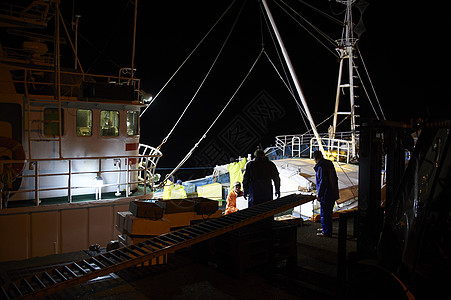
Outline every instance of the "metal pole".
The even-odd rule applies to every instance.
[[[80,15],[76,15],[75,18],[76,18],[75,21],[75,60],[74,69],[77,70],[78,62],[78,26]]]
[[[324,149],[322,145],[320,137],[317,131],[316,126],[311,115],[309,110],[298,80],[290,59],[284,45],[273,18],[268,6],[266,0],[262,0],[264,7],[276,36],[283,54],[285,60],[288,67],[294,83],[302,104],[307,115],[311,127],[318,142],[318,146],[324,157],[326,157]]]
[[[348,65],[349,87],[350,106],[351,128],[351,140],[352,138],[351,151],[352,157],[355,158],[356,156],[356,149],[355,145],[356,139],[355,109],[355,105],[354,101],[355,97],[354,93],[353,74],[353,52],[354,42],[353,35],[352,5],[353,0],[346,0],[346,14],[345,27],[346,31],[345,34],[346,42],[345,40],[346,49],[345,47],[348,57]]]
[[[340,95],[341,87],[342,70],[343,64],[343,58],[341,53],[340,56],[339,70],[337,88],[336,95],[336,99],[334,111],[333,126],[333,131],[332,138],[335,138],[336,129],[337,123],[338,111]]]
[[[134,20],[134,28],[133,39],[132,52],[131,71],[131,84],[134,85],[133,81],[134,77],[134,65],[135,53],[136,35],[136,30],[137,16],[137,12],[138,0],[135,0]]]

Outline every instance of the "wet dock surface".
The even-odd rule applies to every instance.
[[[334,233],[332,237],[316,237],[317,230],[321,225],[317,222],[305,221],[300,225],[294,225],[296,232],[296,263],[283,260],[270,266],[263,266],[245,270],[241,272],[234,272],[226,271],[202,256],[205,245],[200,245],[169,255],[167,264],[154,266],[131,268],[96,279],[76,287],[72,287],[48,297],[45,299],[335,299],[340,291],[339,281],[337,276],[338,256],[338,220],[334,220]],[[67,254],[54,255],[21,261],[0,263],[0,278],[3,282],[51,267],[89,257],[91,251],[81,251]],[[356,241],[352,236],[352,218],[348,223],[347,252],[355,251]],[[223,256],[233,265],[233,256]]]

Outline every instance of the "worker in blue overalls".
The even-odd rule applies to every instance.
[[[324,158],[321,151],[315,151],[313,155],[316,164],[314,167],[316,174],[316,179],[317,197],[320,204],[321,226],[322,224],[321,232],[317,232],[317,236],[330,237],[332,234],[332,214],[334,205],[336,200],[339,199],[338,178],[333,163],[329,160]]]

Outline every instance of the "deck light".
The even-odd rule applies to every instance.
[[[93,180],[93,186],[96,190],[96,200],[101,200],[101,189],[103,185],[103,179],[100,175],[100,172],[98,172],[96,177]]]
[[[150,103],[152,101],[153,97],[151,94],[146,92],[142,90],[138,91],[140,92],[141,98],[142,98],[144,103]]]

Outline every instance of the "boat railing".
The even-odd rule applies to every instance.
[[[32,3],[26,7],[8,3],[0,3],[0,15],[6,16],[12,18],[19,19],[23,19],[23,18],[34,21],[35,23],[39,24],[41,23],[46,24],[49,19],[53,16],[49,9],[49,4],[42,1],[32,1]]]
[[[321,142],[325,151],[329,158],[338,161],[346,161],[346,163],[349,163],[351,156],[351,140],[347,140],[331,138],[321,138]],[[313,152],[319,149],[319,145],[316,138],[312,138],[310,141],[310,158],[313,158]]]
[[[41,65],[50,65],[54,64],[54,60],[55,56],[51,53],[47,53],[32,57],[32,55],[28,52],[24,52],[24,50],[22,49],[10,47],[2,47],[3,54],[3,58],[6,58],[10,60],[18,60],[16,61],[30,60],[30,59],[35,63]]]
[[[35,159],[27,161],[9,160],[0,160],[0,170],[10,169],[13,164],[28,164],[30,172],[25,172],[16,178],[31,183],[31,188],[27,188],[8,189],[9,194],[32,193],[36,206],[39,206],[42,193],[66,191],[67,203],[72,203],[75,190],[85,189],[87,194],[95,194],[95,199],[98,200],[102,199],[102,188],[111,187],[116,187],[116,196],[121,196],[120,188],[125,186],[125,194],[127,198],[130,195],[132,186],[143,185],[143,193],[140,197],[148,197],[153,189],[156,181],[155,171],[159,158],[163,155],[160,151],[152,147],[140,144],[140,153],[145,153],[140,155],[89,157],[82,157],[51,159]],[[47,166],[50,164],[64,164],[67,166],[63,169],[59,168],[58,171],[40,166]],[[77,163],[91,166],[82,170],[74,168]],[[55,182],[63,182],[68,184],[61,185],[49,186]],[[109,178],[109,182],[104,182],[103,178]],[[117,177],[113,176],[117,173]],[[5,189],[1,192],[5,193]]]
[[[125,94],[123,101],[139,101],[140,105],[144,103],[140,96],[140,79],[136,78],[132,78],[125,76],[118,76],[91,74],[73,71],[66,71],[60,70],[59,82],[55,82],[54,73],[53,69],[46,70],[33,68],[14,67],[10,70],[14,75],[12,81],[16,88],[17,92],[27,95],[38,95],[55,96],[55,86],[59,86],[61,93],[61,100],[65,97],[74,97],[82,99],[84,102],[88,98],[103,98],[102,101],[108,100],[108,96],[116,97],[122,93],[116,93],[109,95],[101,95],[93,94],[89,89],[91,84],[93,87],[92,91],[100,90],[99,85],[108,85],[110,88],[115,86],[130,89],[134,94]],[[10,53],[14,53],[12,49],[7,49]],[[42,101],[38,96],[35,101]],[[47,59],[54,59],[49,56]]]
[[[276,136],[275,146],[275,150],[279,150],[282,154],[282,157],[294,157],[309,156],[308,152],[310,148],[310,143],[312,138],[315,138],[314,134],[306,133],[308,134],[304,134],[282,135]],[[351,140],[351,131],[346,131],[344,132],[337,132],[334,137],[338,140]],[[327,133],[319,133],[320,138],[323,139],[327,138],[330,135]]]

